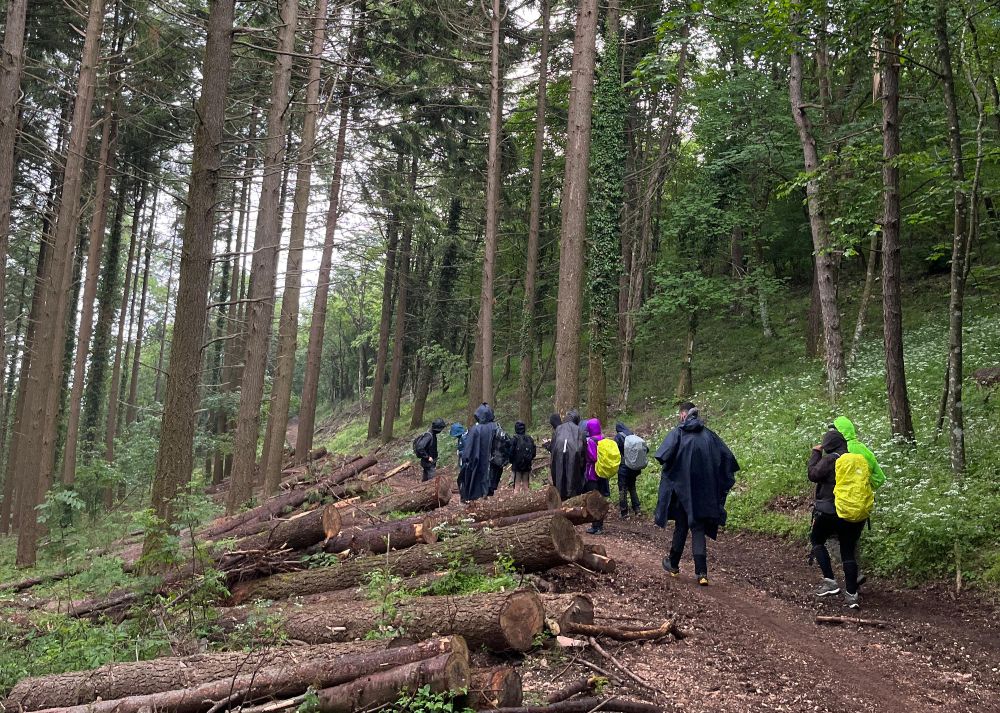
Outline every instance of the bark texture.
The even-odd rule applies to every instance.
[[[323,543],[322,550],[331,553],[351,552],[356,553],[384,553],[390,549],[397,550],[404,549],[419,544],[434,544],[438,539],[434,529],[440,522],[433,516],[422,516],[386,523],[381,523],[366,527],[357,527],[345,530]]]

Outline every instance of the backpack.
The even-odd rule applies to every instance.
[[[498,426],[497,431],[495,435],[491,446],[490,465],[501,469],[506,466],[509,461],[510,443],[510,437]]]
[[[520,468],[526,465],[530,468],[531,462],[533,460],[535,448],[533,442],[529,436],[525,434],[518,434],[513,438],[511,450],[510,459],[515,468]]]
[[[623,449],[623,461],[626,467],[635,471],[640,471],[644,469],[648,463],[648,448],[644,440],[639,435],[631,434],[625,437]]]
[[[834,500],[837,516],[849,522],[860,523],[867,521],[874,507],[874,495],[870,482],[870,468],[863,455],[847,452],[836,459],[835,470]]]
[[[613,439],[605,438],[597,442],[597,460],[595,466],[595,470],[598,477],[605,478],[610,478],[616,474],[621,463],[621,455],[618,449],[617,445]]]
[[[430,431],[427,431],[418,436],[413,442],[413,454],[419,458],[424,459],[428,457],[428,449],[432,441],[433,437]]]

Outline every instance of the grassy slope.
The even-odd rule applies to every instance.
[[[947,322],[943,306],[948,283],[940,278],[915,283],[906,295],[905,336],[908,381],[918,442],[914,448],[891,441],[886,407],[879,302],[871,305],[868,330],[850,374],[850,385],[836,409],[826,399],[821,362],[805,358],[803,341],[805,297],[785,299],[771,308],[777,336],[767,339],[751,316],[721,315],[703,324],[695,357],[695,398],[713,427],[730,445],[744,467],[729,503],[730,526],[804,539],[808,530],[811,490],[803,470],[807,454],[836,414],[848,415],[857,423],[861,436],[877,454],[890,479],[879,494],[872,532],[864,538],[865,566],[913,580],[927,576],[943,577],[954,573],[957,552],[967,579],[1000,581],[1000,498],[995,491],[1000,457],[992,446],[1000,440],[997,400],[986,402],[984,393],[969,382],[965,400],[969,470],[962,481],[955,481],[949,470],[947,433],[935,440],[935,421],[943,380]],[[680,323],[647,327],[636,369],[637,383],[633,391],[633,413],[619,415],[656,443],[673,424],[674,387],[681,350]],[[983,292],[969,294],[965,350],[966,372],[996,363],[1000,348],[1000,324],[995,293]],[[348,452],[365,448],[366,420],[340,420],[335,436],[324,443],[333,451]],[[467,407],[462,393],[433,394],[427,408],[428,419],[440,415],[449,420],[464,420]],[[517,410],[513,387],[502,391],[497,408],[500,421],[510,430]],[[652,465],[642,476],[640,488],[648,511],[655,505],[658,472]],[[404,404],[393,452],[405,456],[414,434],[400,424],[409,424],[409,404]],[[548,435],[545,419],[551,400],[551,385],[545,385],[536,408],[536,436]],[[852,334],[856,304],[844,303],[846,338]],[[443,463],[453,462],[453,451],[448,448]]]

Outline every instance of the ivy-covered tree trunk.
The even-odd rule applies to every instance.
[[[617,21],[609,10],[598,72],[594,103],[593,136],[590,148],[590,195],[588,215],[589,238],[588,255],[588,286],[590,302],[590,356],[588,409],[591,415],[606,423],[608,414],[607,377],[615,351],[618,322],[619,277],[621,273],[621,211],[624,200],[624,185],[625,123],[628,106],[621,78],[619,58],[620,48]]]

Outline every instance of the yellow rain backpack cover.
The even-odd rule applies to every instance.
[[[854,453],[845,453],[836,460],[834,496],[837,515],[844,520],[857,523],[866,521],[872,512],[874,504],[874,494],[870,481],[871,471],[866,459],[862,455]]]

